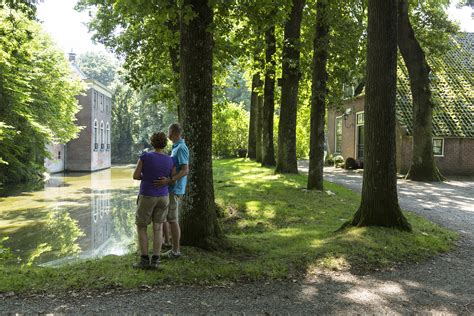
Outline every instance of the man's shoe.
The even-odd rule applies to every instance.
[[[172,250],[171,250],[164,252],[161,256],[162,258],[167,259],[177,259],[181,257],[181,253],[180,252],[176,252]]]
[[[139,261],[138,262],[133,264],[133,268],[140,269],[149,269],[150,267],[150,260],[148,256],[141,256]]]
[[[151,259],[150,268],[156,270],[161,270],[162,268],[160,264],[160,257],[158,256],[153,255]]]

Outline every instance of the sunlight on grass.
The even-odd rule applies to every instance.
[[[308,192],[304,190],[306,179],[304,175],[275,175],[272,169],[264,168],[253,162],[236,159],[232,160],[219,160],[214,162],[214,172],[216,201],[223,213],[221,220],[224,230],[232,248],[226,251],[210,252],[183,246],[184,257],[177,261],[163,263],[164,271],[160,272],[132,270],[131,265],[137,257],[133,254],[122,256],[108,256],[99,260],[92,260],[54,269],[49,268],[0,266],[0,291],[61,290],[72,288],[101,288],[115,286],[130,288],[146,284],[211,284],[271,278],[286,278],[308,273],[320,268],[366,270],[377,268],[390,268],[402,262],[417,262],[452,248],[457,237],[454,232],[447,230],[411,213],[406,214],[413,227],[413,233],[401,232],[397,230],[373,227],[367,228],[353,228],[343,232],[334,232],[353,215],[360,201],[360,195],[331,183],[325,183],[326,189],[332,191],[334,195],[318,192]]]

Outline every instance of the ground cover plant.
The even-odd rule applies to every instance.
[[[413,233],[375,227],[353,228],[339,232],[335,231],[350,218],[360,202],[358,194],[331,183],[325,183],[326,192],[305,191],[306,176],[302,175],[278,175],[270,168],[262,168],[259,164],[240,159],[214,161],[214,182],[217,202],[223,227],[229,242],[229,248],[216,251],[206,251],[190,247],[183,247],[184,257],[175,261],[163,262],[163,271],[144,271],[131,269],[131,264],[137,259],[134,253],[123,256],[108,256],[100,259],[83,261],[56,268],[48,268],[33,266],[19,266],[0,263],[0,292],[25,292],[104,289],[113,287],[132,288],[162,284],[222,284],[233,282],[272,279],[294,278],[305,274],[316,268],[337,269],[349,269],[355,271],[389,268],[405,262],[417,262],[452,248],[457,238],[456,234],[409,212],[404,212],[413,227]]]

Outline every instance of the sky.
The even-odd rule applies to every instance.
[[[38,18],[43,22],[44,28],[55,40],[62,49],[67,53],[72,50],[76,53],[80,54],[88,51],[105,52],[106,50],[104,46],[100,44],[94,44],[89,33],[86,24],[90,19],[87,12],[81,13],[75,11],[74,8],[77,0],[43,0],[38,7]],[[461,9],[456,8],[457,1],[454,1],[448,10],[448,16],[452,19],[460,22],[461,30],[467,32],[474,32],[474,20],[472,16],[473,9],[469,7],[465,7]]]

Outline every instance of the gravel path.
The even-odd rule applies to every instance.
[[[275,313],[312,313],[427,313],[474,314],[474,180],[452,181],[439,184],[421,183],[399,180],[399,199],[402,207],[426,217],[435,222],[460,232],[463,237],[457,250],[420,264],[405,266],[397,270],[372,273],[368,275],[355,275],[348,272],[317,272],[303,280],[294,280],[239,284],[223,287],[181,287],[161,286],[130,291],[110,291],[92,296],[72,294],[59,296],[20,297],[13,294],[0,294],[0,313],[12,312],[21,313],[114,313],[118,312],[129,313],[135,312],[142,313]],[[361,174],[328,168],[325,172],[326,179],[357,191],[361,189]],[[300,162],[300,170],[307,171],[307,162]]]

